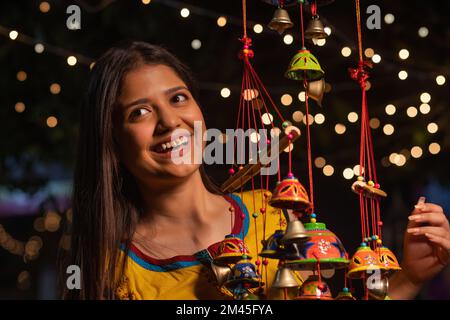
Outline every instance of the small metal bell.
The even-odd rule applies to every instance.
[[[216,278],[217,284],[220,288],[223,285],[228,278],[229,275],[231,271],[231,268],[228,266],[216,265],[218,264],[211,263],[211,268]]]
[[[293,25],[294,25],[290,19],[288,12],[284,9],[282,8],[278,8],[275,12],[273,17],[268,26],[271,30],[273,30],[277,31],[280,35],[286,30],[293,27]]]
[[[286,243],[291,243],[297,241],[305,241],[309,239],[303,224],[300,220],[293,220],[295,221],[290,221],[287,226],[286,232],[281,240],[281,242]]]
[[[308,81],[306,90],[309,98],[311,98],[316,101],[319,106],[322,107],[322,101],[325,90],[325,81],[322,77],[322,79],[315,81],[309,82]]]
[[[384,300],[386,297],[388,293],[389,285],[389,281],[387,277],[383,277],[381,280],[377,281],[373,284],[368,285],[368,289],[370,297],[377,300]]]
[[[289,268],[282,266],[277,271],[275,275],[275,277],[271,287],[274,288],[285,288],[298,287],[299,285],[293,273]]]
[[[324,26],[320,19],[318,15],[312,17],[312,18],[309,22],[307,29],[305,31],[305,38],[308,39],[323,39],[327,37],[329,35],[324,31]]]

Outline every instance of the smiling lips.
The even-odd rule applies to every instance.
[[[189,139],[187,136],[182,136],[176,139],[165,143],[161,143],[161,144],[156,146],[153,150],[158,153],[166,153],[171,151],[181,146],[181,145],[185,145],[188,143]]]

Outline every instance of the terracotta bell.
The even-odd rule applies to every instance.
[[[381,263],[387,271],[396,271],[401,270],[401,268],[396,257],[392,251],[388,248],[383,246],[384,247],[377,248],[376,251],[378,254]]]
[[[232,290],[242,288],[248,289],[249,288],[254,288],[259,287],[261,282],[259,276],[257,275],[255,266],[247,259],[242,259],[234,265],[229,275],[227,280],[224,284],[225,287]]]
[[[310,208],[310,204],[308,195],[304,186],[300,183],[298,179],[291,175],[279,182],[276,186],[274,190],[271,198],[268,204],[274,207],[284,209],[291,209],[297,211],[302,211]]]
[[[319,277],[316,275],[311,275],[303,284],[300,288],[298,296],[293,300],[333,300],[331,292],[329,287],[323,280],[319,282]]]
[[[306,233],[310,238],[299,247],[302,258],[297,260],[287,260],[285,264],[295,270],[314,270],[319,262],[322,269],[338,269],[347,267],[349,262],[347,254],[344,247],[338,237],[331,231],[327,229],[325,223],[314,222],[316,223],[305,223]]]
[[[379,257],[376,252],[373,251],[368,245],[362,244],[357,250],[351,259],[349,264],[347,276],[350,278],[357,279],[363,278],[367,273],[368,270],[385,270],[385,268],[380,262]]]
[[[241,260],[243,255],[247,255],[247,258],[251,259],[250,253],[248,248],[244,241],[235,235],[231,234],[226,236],[224,240],[220,243],[216,257],[214,259],[214,263],[221,265],[233,264]]]
[[[289,16],[288,11],[282,8],[277,8],[272,19],[268,25],[269,29],[277,31],[280,35],[285,32],[284,31],[293,27],[293,25],[294,25]]]
[[[322,69],[317,59],[310,51],[303,47],[291,60],[289,64],[288,69],[285,74],[288,79],[301,81],[303,80],[314,81],[323,78],[325,72]]]

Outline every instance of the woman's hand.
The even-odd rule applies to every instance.
[[[450,242],[450,228],[449,223],[441,207],[435,204],[429,203],[424,203],[425,199],[421,198],[410,215],[407,230],[404,237],[404,244],[402,266],[402,271],[392,277],[390,282],[391,286],[390,293],[391,298],[396,299],[411,299],[415,297],[420,290],[423,284],[436,276],[449,262]]]

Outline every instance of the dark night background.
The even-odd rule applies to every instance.
[[[49,0],[50,10],[40,1],[9,1],[0,2],[0,135],[0,299],[57,299],[55,288],[56,278],[55,263],[58,246],[68,246],[62,227],[70,217],[70,189],[76,146],[79,107],[89,75],[89,65],[108,48],[122,39],[133,39],[164,45],[192,68],[200,87],[200,102],[204,109],[207,126],[222,129],[234,127],[243,65],[236,55],[242,46],[238,39],[242,34],[241,1],[195,1],[153,0],[146,6],[141,0],[65,1]],[[367,17],[364,8],[375,3],[381,7],[381,30],[363,29],[363,45],[381,56],[381,62],[373,65],[368,100],[371,118],[379,118],[381,125],[372,131],[379,179],[389,197],[383,202],[384,242],[401,258],[402,238],[408,215],[419,196],[425,195],[428,201],[437,203],[450,213],[450,114],[447,101],[450,64],[449,52],[450,38],[447,13],[450,5],[445,1],[388,1],[362,0],[363,22]],[[356,83],[349,78],[346,68],[357,66],[355,1],[336,0],[333,4],[319,8],[319,16],[332,32],[324,46],[307,45],[326,72],[325,78],[332,88],[324,97],[322,109],[312,101],[311,114],[322,113],[326,119],[324,124],[312,124],[313,158],[321,156],[334,168],[334,174],[326,177],[320,168],[314,168],[316,211],[322,221],[340,237],[349,252],[353,253],[359,242],[359,210],[357,198],[349,189],[354,179],[346,180],[343,175],[344,168],[353,168],[358,162],[360,125],[347,120],[348,112],[360,112],[360,92]],[[296,9],[288,9],[295,26],[286,33],[294,35],[294,43],[286,46],[282,36],[266,27],[276,8],[261,1],[248,0],[249,36],[253,39],[255,56],[251,61],[283,114],[303,131],[305,126],[292,120],[292,113],[297,110],[304,111],[304,103],[299,100],[300,84],[283,76],[289,61],[299,48],[299,15]],[[448,268],[420,292],[419,299],[450,299],[450,272]],[[294,171],[307,186],[306,143],[303,135],[296,143],[294,151]],[[71,3],[81,7],[81,30],[73,31],[66,28],[66,9]],[[431,94],[431,112],[411,118],[405,112],[409,106],[421,106],[420,95],[424,92]],[[227,177],[227,166],[208,167],[208,172],[220,183]],[[391,153],[403,153],[408,161],[402,166],[391,164],[387,159]],[[291,94],[294,102],[289,106],[283,106],[279,100],[284,93]],[[423,148],[423,155],[416,159],[408,153],[414,145]],[[440,152],[432,155],[427,148],[432,141],[440,144]],[[390,122],[395,128],[393,135],[384,135],[382,127]],[[388,103],[397,106],[395,115],[387,115],[384,108]],[[344,124],[347,130],[340,136],[334,130],[336,123]],[[428,133],[427,126],[431,121],[439,125],[436,133]],[[66,60],[70,54],[78,58],[78,64],[70,67]],[[398,53],[403,47],[409,51],[409,59],[401,60]],[[345,45],[353,49],[350,57],[344,57],[340,51]],[[230,98],[221,98],[220,91],[225,86],[231,90]],[[256,22],[264,26],[264,31],[257,35],[252,28]],[[219,15],[228,18],[225,27],[218,27],[217,22]],[[443,85],[438,85],[435,80],[437,75],[444,75],[448,81]],[[52,94],[49,88],[54,82],[60,85],[60,93]],[[428,37],[419,37],[418,31],[421,26],[429,29]],[[201,41],[201,48],[195,51],[190,44],[195,38]],[[402,82],[397,75],[400,70],[408,71],[408,78]],[[58,119],[54,128],[46,125],[50,115]],[[392,24],[385,23],[384,16],[389,13],[396,17]],[[180,16],[181,8],[188,8],[191,14],[186,19]],[[34,47],[36,43],[44,43],[44,52],[36,53]],[[20,36],[13,41],[9,35],[11,30],[17,30]]]

